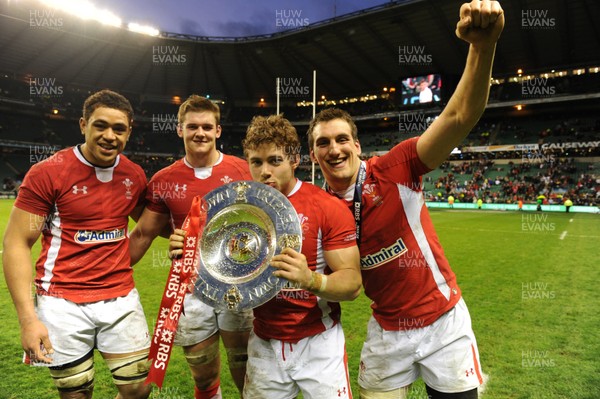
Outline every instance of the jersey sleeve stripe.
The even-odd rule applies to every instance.
[[[450,288],[446,280],[441,272],[425,234],[424,229],[420,220],[421,211],[425,204],[422,194],[418,193],[403,185],[398,184],[399,195],[402,202],[404,211],[410,227],[418,246],[431,270],[435,281],[439,290],[448,301],[450,298]],[[418,199],[414,200],[415,196]]]

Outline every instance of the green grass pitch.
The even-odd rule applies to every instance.
[[[456,274],[471,315],[480,351],[483,371],[489,378],[482,399],[520,398],[525,399],[600,399],[600,328],[599,301],[595,284],[600,280],[600,216],[584,214],[533,213],[441,210],[430,212],[446,254]],[[58,397],[46,369],[23,366],[19,330],[16,315],[2,275],[0,282],[0,360],[3,372],[0,381],[0,399],[42,399]],[[167,241],[159,238],[135,269],[135,278],[152,331],[170,263],[166,260]],[[362,294],[357,300],[343,304],[343,324],[346,336],[353,395],[358,398],[357,375],[360,352],[370,311],[369,300]],[[193,385],[180,348],[174,348],[162,392],[153,391],[152,399],[180,399],[193,397]],[[96,355],[95,399],[112,399],[117,394],[101,357]],[[224,398],[238,398],[223,358],[222,386]],[[0,235],[3,236],[13,200],[0,200]],[[413,387],[410,399],[427,399],[422,382],[418,381]],[[36,243],[34,258],[40,249]]]

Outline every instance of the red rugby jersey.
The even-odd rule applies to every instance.
[[[30,213],[47,217],[42,232],[42,249],[36,264],[35,284],[39,294],[57,296],[77,303],[94,302],[126,295],[134,286],[129,254],[128,217],[135,207],[142,204],[146,186],[146,179],[142,169],[122,155],[117,156],[114,166],[106,168],[97,167],[86,161],[78,147],[63,149],[45,160],[32,166],[21,185],[15,206]]]
[[[399,143],[388,153],[380,157],[374,157],[366,161],[366,177],[362,192],[362,221],[360,242],[361,266],[365,294],[372,300],[373,316],[385,330],[404,330],[422,327],[430,324],[456,304],[461,297],[461,293],[433,226],[423,197],[421,176],[430,171],[417,156],[416,145],[418,138],[412,138]],[[350,190],[350,196],[355,192]],[[344,199],[351,201],[352,197]]]
[[[325,262],[323,252],[350,247],[356,245],[356,233],[352,215],[345,207],[343,202],[311,184],[298,181],[288,197],[298,214],[303,231],[301,251],[306,257],[309,268],[323,274],[330,274],[331,270]],[[276,339],[288,342],[296,342],[306,337],[315,335],[330,328],[340,321],[340,305],[336,302],[329,302],[307,291],[299,289],[283,289],[276,297],[254,309],[254,331],[261,339]]]
[[[174,228],[180,228],[185,220],[195,196],[203,196],[215,188],[234,181],[245,180],[252,180],[249,170],[247,161],[233,156],[221,154],[216,164],[210,167],[194,168],[183,158],[156,173],[149,182],[146,197],[147,202],[146,206],[149,210],[159,213],[170,214]]]

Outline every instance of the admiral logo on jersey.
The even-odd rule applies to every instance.
[[[383,248],[377,252],[366,256],[361,258],[361,269],[371,269],[379,266],[398,257],[407,251],[407,248],[402,239],[398,237],[398,240],[391,245],[387,247]]]
[[[77,243],[84,244],[94,244],[104,242],[110,242],[119,241],[125,239],[126,235],[125,228],[109,230],[98,230],[94,231],[86,230],[80,230],[75,233],[74,238]]]

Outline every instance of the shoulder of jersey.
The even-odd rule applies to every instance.
[[[304,191],[305,193],[310,195],[310,198],[314,198],[319,200],[320,201],[324,199],[326,200],[331,197],[331,198],[335,198],[334,197],[321,188],[309,182],[303,181],[302,184],[301,191]]]
[[[223,160],[230,163],[237,164],[246,168],[248,164],[246,160],[233,155],[224,154]]]
[[[142,167],[138,164],[132,161],[126,156],[123,154],[121,154],[119,155],[120,159],[120,163],[122,162],[124,166],[131,167],[138,169],[143,173],[143,171]]]
[[[179,171],[182,167],[182,166],[187,169],[189,169],[189,167],[188,167],[184,164],[182,159],[179,159],[173,163],[172,164],[161,169],[155,173],[152,177],[152,179],[154,179],[158,177],[162,177],[171,173]]]
[[[41,168],[40,170],[52,170],[57,169],[56,173],[60,173],[63,171],[72,171],[73,165],[72,163],[65,167],[65,162],[71,162],[76,159],[74,152],[74,147],[68,147],[57,152],[40,162],[35,163],[30,169],[35,170]],[[54,171],[50,173],[54,176],[54,172]]]

